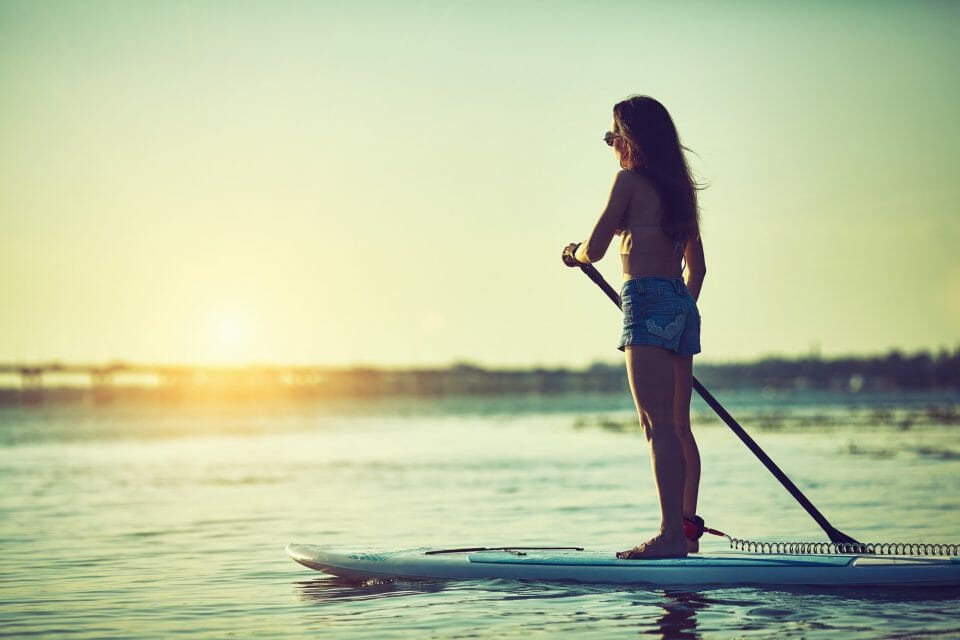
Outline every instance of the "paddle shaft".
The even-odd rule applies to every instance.
[[[693,387],[701,397],[780,482],[827,534],[832,543],[857,543],[857,541],[832,526],[822,514],[738,423],[697,379],[693,376]],[[592,264],[581,264],[580,268],[618,307],[622,309],[620,296]]]

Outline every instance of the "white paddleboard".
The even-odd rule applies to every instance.
[[[759,554],[735,552],[693,554],[684,558],[649,560],[619,560],[614,552],[569,549],[549,550],[517,547],[505,549],[436,551],[421,549],[378,552],[297,544],[289,544],[286,550],[290,557],[304,566],[336,576],[359,580],[377,579],[449,580],[500,579],[626,584],[646,584],[665,587],[723,585],[796,586],[960,586],[960,557],[913,557],[841,554],[828,555],[782,554]]]

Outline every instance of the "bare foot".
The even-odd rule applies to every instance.
[[[687,553],[697,553],[699,550],[699,541],[695,540],[687,539],[686,543],[687,547]]]
[[[667,538],[660,534],[648,541],[629,550],[616,553],[618,559],[644,559],[686,557],[688,547],[686,538],[682,536]]]

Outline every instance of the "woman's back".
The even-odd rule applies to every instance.
[[[662,221],[664,213],[662,200],[655,186],[650,179],[642,174],[630,171],[631,196],[618,230],[620,237],[620,255],[625,279],[629,279],[650,276],[669,278],[681,278],[684,244],[671,239],[662,229]]]

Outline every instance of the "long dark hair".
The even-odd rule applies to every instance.
[[[614,133],[620,135],[614,142],[621,154],[621,167],[645,174],[653,181],[664,204],[663,218],[661,224],[665,233],[673,240],[684,242],[699,236],[699,210],[696,191],[702,187],[693,180],[683,152],[689,150],[681,144],[673,121],[665,107],[658,101],[648,96],[636,95],[618,103],[613,107]]]

